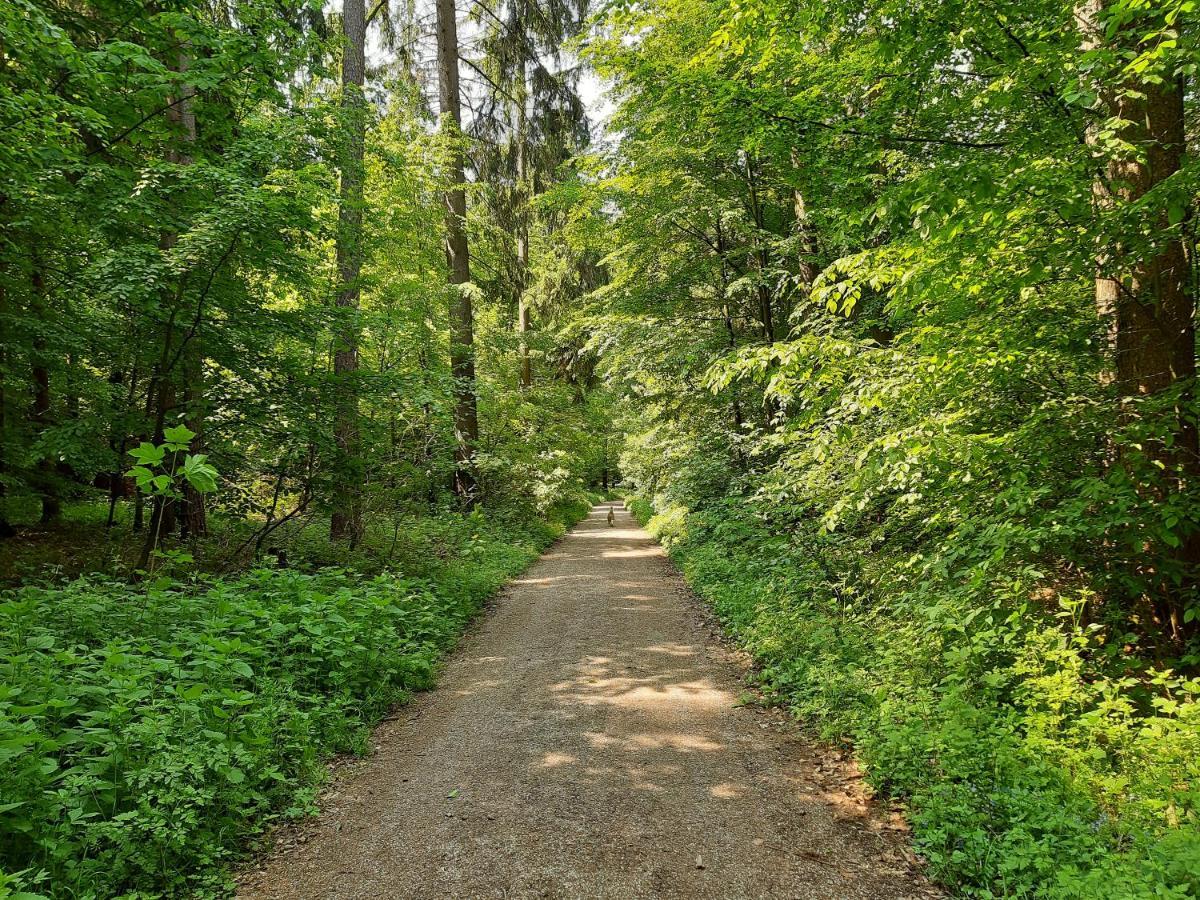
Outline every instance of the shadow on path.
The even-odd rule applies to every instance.
[[[708,633],[681,578],[652,538],[618,505],[616,527],[606,525],[604,503],[508,587],[448,663],[438,686],[376,733],[377,753],[343,773],[324,800],[325,811],[313,824],[285,832],[274,855],[242,880],[242,898],[530,897],[899,898],[939,896],[904,863],[903,838],[884,829],[826,768],[820,751],[774,728],[775,717],[737,705],[738,671]]]

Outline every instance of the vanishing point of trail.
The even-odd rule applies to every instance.
[[[242,898],[522,898],[900,898],[937,896],[905,862],[902,836],[887,830],[847,789],[846,766],[778,727],[778,717],[739,704],[739,671],[661,548],[619,508],[611,528],[602,505],[507,588],[451,657],[435,690],[423,695],[375,734],[376,753],[339,773],[318,820],[284,835],[263,868],[243,878]]]

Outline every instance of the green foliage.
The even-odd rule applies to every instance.
[[[760,663],[763,688],[829,737],[857,745],[879,790],[908,802],[921,847],[940,877],[969,896],[1180,897],[1196,894],[1200,513],[1193,286],[1180,275],[1195,254],[1197,46],[1192,0],[995,0],[653,0],[607,4],[582,34],[582,6],[550,0],[476,10],[483,87],[457,144],[473,160],[468,211],[479,437],[470,460],[482,507],[451,515],[456,452],[442,197],[447,152],[406,52],[369,73],[366,128],[356,304],[334,305],[347,115],[334,80],[342,48],[315,0],[11,3],[0,11],[0,540],[5,582],[27,582],[4,600],[6,658],[0,812],[0,891],[206,890],[243,833],[304,802],[322,753],[353,746],[378,710],[427,678],[429,665],[476,602],[552,536],[541,524],[622,475],[659,534]],[[119,581],[148,496],[156,530],[176,519],[188,546],[160,551],[179,568],[231,571],[271,545],[304,572],[146,583],[146,597]],[[611,88],[610,140],[590,149],[573,66],[548,65],[569,34]],[[362,535],[352,546],[319,535],[338,492],[361,485]],[[387,4],[374,10],[387,49],[419,22]],[[351,571],[363,577],[361,610],[350,609]],[[355,365],[330,368],[353,334]],[[84,573],[85,581],[41,587],[36,579]],[[514,327],[518,304],[532,311],[533,332]],[[320,635],[296,624],[329,616]]]
[[[1129,124],[1143,99],[1194,77],[1198,48],[1175,3],[1067,2],[1000,3],[731,0],[662,0],[609,6],[584,52],[614,86],[614,142],[589,163],[593,179],[572,191],[572,241],[600,252],[612,273],[578,322],[620,392],[621,470],[641,499],[633,502],[759,664],[763,689],[827,738],[855,744],[877,789],[908,804],[917,840],[935,875],[966,897],[1196,896],[1200,727],[1197,549],[1200,545],[1200,483],[1195,476],[1194,285],[1180,287],[1179,330],[1161,329],[1134,352],[1128,310],[1166,308],[1167,292],[1131,275],[1189,247],[1199,174],[1192,137],[1181,160],[1148,173],[1140,165],[1180,138]],[[1193,93],[1168,89],[1172,128],[1190,128],[1200,108]],[[1170,345],[1178,361],[1121,383],[1130,360]],[[1097,272],[1125,299],[1098,307]]]
[[[201,494],[211,493],[217,489],[217,470],[206,462],[207,454],[186,454],[196,434],[185,426],[180,425],[164,429],[165,443],[156,446],[148,442],[143,442],[137,447],[127,452],[139,463],[124,474],[134,479],[139,489],[151,496],[177,498],[182,496],[180,488],[185,482]],[[182,464],[178,462],[179,453],[185,453]]]
[[[1064,600],[1058,610],[1013,606],[1012,585],[990,584],[988,606],[974,604],[946,582],[918,594],[893,573],[899,561],[889,556],[852,580],[829,562],[842,552],[865,552],[865,541],[827,535],[800,541],[772,532],[742,504],[722,503],[694,513],[667,505],[656,515],[644,498],[630,506],[663,539],[691,582],[715,607],[730,633],[758,660],[757,685],[825,738],[855,744],[876,790],[906,802],[919,848],[935,876],[968,897],[1193,897],[1199,888],[1195,864],[1200,845],[1200,678],[1148,671],[1143,663],[1107,651],[1107,629],[1080,620],[1081,602]]]
[[[330,753],[364,752],[370,725],[411,692],[431,686],[437,661],[486,597],[562,532],[562,523],[515,517],[496,523],[482,515],[446,516],[407,523],[403,540],[412,557],[424,559],[418,575],[386,571],[366,578],[345,567],[302,571],[258,569],[232,579],[154,580],[143,591],[104,577],[84,577],[59,587],[26,587],[0,595],[0,869],[17,872],[0,891],[26,889],[54,896],[191,895],[223,892],[227,867],[271,821],[309,814]],[[571,522],[587,509],[576,504],[562,513]]]

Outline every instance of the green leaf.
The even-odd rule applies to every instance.
[[[165,456],[166,449],[162,447],[154,445],[148,442],[142,442],[139,446],[128,451],[130,455],[137,459],[140,465],[145,466],[155,466],[161,464]]]
[[[138,487],[144,490],[147,486],[154,476],[152,470],[143,466],[136,466],[125,473],[125,476],[134,478]]]
[[[186,455],[182,469],[182,473],[187,482],[200,493],[210,493],[218,489],[216,480],[218,473],[214,467],[206,463],[207,456],[204,454]]]
[[[230,663],[230,667],[236,672],[247,678],[254,678],[254,671],[246,662],[239,660],[235,660]]]
[[[188,445],[197,434],[192,431],[185,425],[179,425],[163,429],[164,438],[168,443],[178,445]]]

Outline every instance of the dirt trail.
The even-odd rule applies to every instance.
[[[561,897],[584,898],[902,898],[938,896],[906,863],[903,836],[892,832],[856,797],[852,771],[823,751],[787,734],[774,715],[738,705],[740,668],[716,640],[702,611],[659,546],[619,507],[611,528],[603,504],[511,585],[450,659],[435,691],[421,697],[375,734],[376,754],[341,771],[315,822],[282,833],[275,854],[242,879],[242,898]]]

